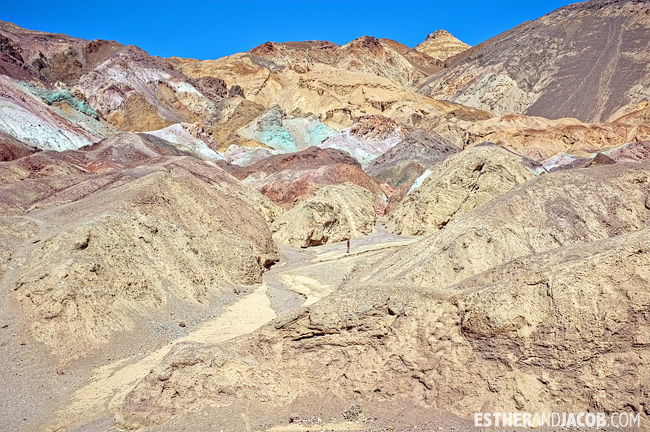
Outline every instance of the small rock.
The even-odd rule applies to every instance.
[[[181,327],[186,327],[186,323],[182,321],[177,324]]]
[[[361,405],[357,402],[355,402],[343,413],[343,417],[347,420],[357,420],[361,414],[362,413],[362,409]]]
[[[20,344],[21,345],[26,345],[26,342],[25,341],[21,341]]]

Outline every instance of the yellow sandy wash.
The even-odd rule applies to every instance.
[[[90,383],[77,390],[73,395],[71,404],[60,412],[60,424],[49,430],[60,430],[73,423],[87,421],[89,416],[95,417],[107,411],[116,409],[124,398],[140,380],[150,373],[151,369],[158,365],[175,344],[182,342],[219,343],[253,331],[277,317],[266,294],[267,287],[263,284],[253,292],[229,307],[222,315],[204,324],[187,336],[177,339],[171,344],[163,347],[135,363],[128,364],[128,360],[123,360],[98,368],[91,379]]]
[[[306,425],[296,424],[276,426],[266,430],[268,432],[296,432],[321,431],[331,431],[335,432],[367,430],[367,425],[348,421],[344,421],[345,422],[327,423],[316,425]]]

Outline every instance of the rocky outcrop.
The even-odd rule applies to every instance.
[[[199,123],[192,124],[184,123],[177,123],[163,129],[146,132],[147,135],[153,136],[161,138],[170,143],[189,148],[197,157],[215,160],[224,160],[223,156],[215,151],[219,146],[217,142],[209,135],[205,133],[203,125]]]
[[[225,151],[234,145],[241,148],[250,148],[265,147],[261,142],[250,140],[242,137],[235,132],[241,128],[248,125],[261,116],[268,110],[265,107],[241,97],[229,97],[216,103],[216,114],[208,120],[208,125],[206,128],[211,137],[217,142],[219,151]]]
[[[215,111],[214,102],[201,93],[190,83],[188,78],[178,72],[162,60],[153,58],[139,48],[130,46],[115,53],[79,78],[76,84],[90,103],[103,117],[117,128],[126,131],[143,131],[160,129],[179,122],[193,123],[205,121]]]
[[[498,114],[515,113],[553,118],[573,117],[585,122],[603,122],[622,107],[650,99],[650,72],[646,67],[650,59],[649,6],[647,2],[632,0],[596,0],[563,7],[533,21],[524,23],[466,51],[451,61],[449,68],[427,80],[421,87],[422,93],[438,99],[450,100]],[[625,75],[625,81],[616,78]]]
[[[550,172],[555,170],[581,168],[602,164],[613,164],[619,162],[645,162],[650,161],[650,141],[642,141],[638,142],[633,142],[609,149],[601,153],[593,154],[587,156],[583,156],[561,153],[550,158],[542,162],[544,169]]]
[[[426,36],[428,37],[421,43],[415,46],[415,49],[433,58],[443,62],[469,49],[471,46],[461,41],[445,30],[438,30]]]
[[[274,222],[272,227],[274,239],[278,242],[300,247],[307,247],[342,241],[348,239],[367,235],[373,231],[376,219],[375,206],[375,196],[366,189],[351,183],[344,183],[337,185],[324,186],[309,197],[301,201]]]
[[[409,47],[399,42],[392,40],[383,38],[379,39],[380,43],[396,51],[406,59],[411,65],[425,76],[429,76],[434,73],[439,72],[444,66],[441,60],[415,49]]]
[[[394,233],[406,235],[420,235],[440,230],[450,222],[477,207],[508,192],[518,185],[531,179],[544,170],[541,165],[494,145],[481,145],[460,152],[424,172],[415,182],[404,199],[389,215],[387,226]]]

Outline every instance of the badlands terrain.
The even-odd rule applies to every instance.
[[[566,6],[472,47],[436,28],[413,49],[397,41],[365,36],[341,45],[325,41],[267,42],[246,52],[214,60],[153,57],[138,47],[30,30],[0,21],[0,431],[151,431],[470,430],[475,412],[621,412],[639,415],[641,429],[650,430],[650,4],[645,0],[591,0]]]

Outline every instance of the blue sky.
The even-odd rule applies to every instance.
[[[108,39],[139,46],[153,55],[210,59],[248,50],[266,41],[327,40],[341,44],[364,35],[393,39],[410,46],[418,45],[430,32],[444,28],[468,44],[475,45],[515,26],[527,20],[532,20],[573,1],[561,0],[456,0],[400,1],[390,0],[336,1],[287,0],[204,1],[76,0],[0,0],[0,20],[9,21],[29,29],[66,34],[87,39]]]

